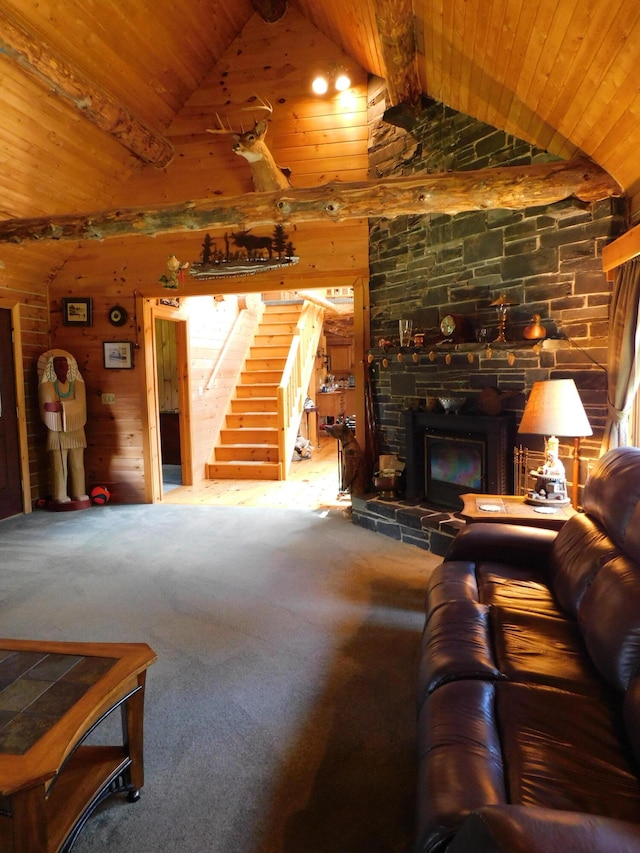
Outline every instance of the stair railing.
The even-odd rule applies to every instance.
[[[307,391],[315,365],[315,359],[322,330],[325,308],[305,300],[294,332],[290,349],[278,389],[278,440],[279,448],[280,480],[286,479],[292,460]]]

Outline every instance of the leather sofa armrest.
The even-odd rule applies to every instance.
[[[446,849],[446,853],[549,853],[633,853],[640,853],[640,824],[581,813],[534,807],[507,805],[485,806],[468,816],[459,831]]]
[[[446,556],[445,560],[460,560],[476,563],[489,561],[512,564],[541,571],[545,570],[557,532],[546,528],[536,528],[520,525],[480,522],[468,525],[459,532],[453,541]]]

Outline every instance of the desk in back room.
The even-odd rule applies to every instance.
[[[355,389],[350,388],[318,393],[315,402],[317,408],[319,420],[324,423],[333,422],[341,417],[346,417],[355,415]]]

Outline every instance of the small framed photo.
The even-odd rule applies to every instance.
[[[133,343],[129,341],[118,341],[116,342],[103,342],[104,367],[107,369],[133,369]]]
[[[62,298],[63,325],[68,326],[92,326],[92,298],[85,298],[78,297],[74,298]]]

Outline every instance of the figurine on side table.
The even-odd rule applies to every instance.
[[[559,457],[559,441],[555,436],[551,436],[546,442],[545,455],[545,462],[535,470],[531,471],[530,475],[536,480],[535,487],[527,492],[526,502],[541,505],[564,505],[570,502],[567,494],[565,468]]]

